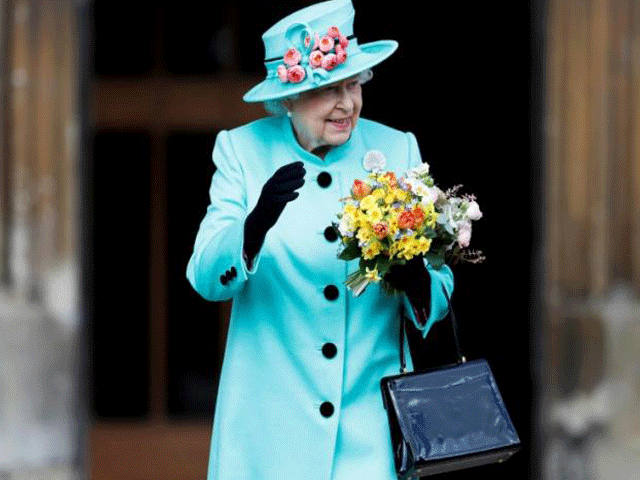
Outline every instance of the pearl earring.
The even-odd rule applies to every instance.
[[[287,111],[287,115],[290,119],[292,116],[292,115],[291,111]]]

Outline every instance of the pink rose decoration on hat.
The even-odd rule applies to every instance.
[[[277,74],[279,78],[282,82],[287,82],[288,80],[287,75],[288,75],[286,66],[284,65],[279,65],[277,69]]]
[[[307,58],[300,51],[295,48],[291,48],[286,51],[283,57],[284,64],[279,65],[277,69],[277,75],[281,82],[285,83],[289,82],[294,83],[298,83],[304,80],[307,76],[305,68],[302,64],[307,62],[310,67],[314,69],[319,68],[330,71],[346,61],[347,57],[346,49],[349,43],[348,39],[344,36],[336,26],[331,26],[325,35],[320,36],[316,33],[314,34],[313,45]],[[312,36],[306,36],[303,43],[305,48],[309,49],[312,40]]]
[[[290,66],[293,66],[298,65],[302,57],[301,53],[296,49],[295,48],[291,48],[285,53],[284,58],[284,63]]]
[[[339,64],[345,62],[347,57],[346,50],[345,52],[344,48],[339,44],[335,46],[337,60]]]
[[[325,70],[330,71],[334,69],[339,63],[338,61],[338,57],[334,54],[332,53],[328,53],[330,54],[325,55],[322,61],[322,66]]]
[[[287,78],[290,82],[295,83],[299,83],[305,78],[306,74],[305,69],[299,65],[295,65],[287,70]]]
[[[309,62],[311,66],[315,68],[322,67],[322,63],[324,56],[324,55],[321,51],[317,50],[315,50],[310,54],[309,58]]]
[[[331,51],[334,47],[335,46],[335,42],[332,38],[327,35],[325,35],[320,39],[319,48],[322,52],[327,53]]]
[[[332,26],[328,28],[327,35],[332,38],[338,38],[342,35],[341,34],[339,30],[338,27],[334,26]]]

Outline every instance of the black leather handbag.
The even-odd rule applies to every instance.
[[[509,416],[488,363],[485,359],[467,361],[460,351],[457,324],[449,296],[444,290],[449,306],[449,317],[452,322],[457,359],[456,363],[407,373],[404,352],[404,332],[407,319],[401,313],[400,330],[400,374],[381,378],[382,402],[387,412],[396,470],[399,479],[406,480],[507,460],[521,448],[520,440]]]

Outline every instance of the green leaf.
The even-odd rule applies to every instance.
[[[391,262],[389,258],[383,255],[382,255],[378,257],[377,262],[378,273],[382,278],[387,273],[391,265]]]
[[[363,272],[367,271],[364,269],[368,268],[371,270],[376,267],[376,263],[375,259],[371,259],[367,260],[363,258],[360,258],[359,266],[362,272]]]
[[[446,244],[433,243],[429,251],[425,256],[434,269],[439,269],[445,264],[446,260]]]
[[[349,261],[360,257],[361,253],[358,244],[357,240],[353,240],[346,244],[346,246],[338,256],[338,258],[344,260]]]
[[[436,252],[428,252],[425,256],[425,257],[429,262],[434,269],[438,270],[445,264],[445,260],[444,256],[439,254]]]
[[[432,239],[436,237],[437,235],[435,230],[431,228],[425,228],[423,234],[426,238],[430,238]]]

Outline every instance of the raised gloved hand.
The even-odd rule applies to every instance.
[[[304,183],[305,170],[302,162],[298,161],[280,167],[267,181],[262,188],[261,194],[255,207],[246,219],[244,227],[244,250],[250,263],[261,248],[268,230],[274,226],[288,202],[292,201],[300,195],[297,191]]]
[[[397,290],[402,290],[407,296],[411,303],[418,312],[420,322],[426,322],[430,309],[431,277],[421,257],[414,257],[403,265],[393,265],[385,275],[384,280]]]

